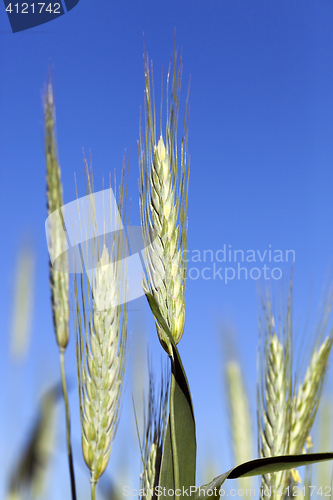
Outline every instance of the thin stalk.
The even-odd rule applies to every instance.
[[[66,436],[67,446],[68,460],[70,476],[71,488],[72,500],[77,500],[76,491],[73,458],[71,445],[70,422],[70,414],[68,398],[67,387],[65,373],[65,363],[64,354],[65,350],[62,348],[60,348],[60,356],[61,372],[62,388],[64,401],[65,405],[66,421]]]
[[[96,481],[91,481],[91,500],[95,500],[96,498]]]

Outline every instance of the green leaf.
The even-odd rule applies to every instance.
[[[259,475],[276,472],[301,466],[316,463],[333,459],[333,452],[327,453],[319,453],[279,456],[266,458],[262,458],[246,462],[217,477],[211,483],[199,487],[194,499],[196,499],[207,497],[206,492],[215,488],[219,489],[226,479],[233,479]]]
[[[171,434],[170,415],[164,439],[162,457],[161,463],[160,474],[158,483],[160,487],[164,488],[165,487],[167,491],[171,489],[174,490],[175,488],[174,469],[172,449]],[[174,499],[174,496],[170,497]]]
[[[191,395],[186,375],[177,347],[170,331],[160,311],[155,298],[147,292],[146,296],[153,314],[160,326],[164,331],[169,341],[171,365],[170,411],[164,443],[159,482],[159,486],[166,489],[166,496],[171,500],[175,498],[167,494],[168,490],[187,489],[195,485],[196,467],[196,447],[195,422]],[[183,495],[177,496],[177,500]]]

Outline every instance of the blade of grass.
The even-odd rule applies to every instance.
[[[234,479],[244,477],[248,477],[283,471],[284,470],[296,468],[300,466],[313,464],[329,460],[333,460],[333,452],[327,453],[302,454],[298,455],[288,455],[276,457],[262,458],[244,463],[217,477],[209,484],[201,486],[195,496],[195,499],[204,498],[206,495],[209,496],[207,492],[216,488],[220,488],[223,483],[228,479]]]

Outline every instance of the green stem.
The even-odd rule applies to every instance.
[[[96,481],[92,481],[91,479],[91,500],[95,500],[96,498]]]
[[[71,487],[72,500],[77,500],[76,491],[75,479],[73,459],[71,444],[70,421],[70,412],[68,398],[67,387],[65,373],[65,365],[64,354],[65,350],[62,348],[60,348],[60,356],[61,372],[62,388],[64,401],[65,405],[66,421],[66,432],[67,450],[69,467]]]

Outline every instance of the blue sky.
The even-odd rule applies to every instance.
[[[224,248],[259,251],[294,250],[295,329],[301,338],[309,304],[314,315],[332,263],[333,247],[332,216],[333,158],[333,4],[329,1],[287,0],[250,0],[142,2],[120,2],[81,0],[74,9],[56,21],[13,35],[4,8],[0,10],[0,137],[1,165],[0,202],[2,233],[1,255],[3,348],[0,355],[1,367],[9,382],[1,400],[1,429],[10,413],[8,432],[1,432],[1,448],[10,452],[2,474],[7,473],[23,440],[41,390],[58,378],[58,356],[53,334],[48,281],[48,258],[44,228],[46,209],[42,95],[49,65],[52,71],[55,93],[59,155],[66,204],[75,198],[74,172],[78,178],[80,194],[84,195],[82,149],[92,153],[96,189],[102,189],[102,177],[115,169],[119,172],[125,150],[130,154],[129,195],[132,201],[131,224],[139,224],[137,142],[139,134],[139,118],[144,96],[143,59],[143,32],[148,55],[154,61],[155,89],[159,97],[161,66],[165,73],[172,55],[175,29],[177,50],[183,49],[183,101],[191,77],[190,100],[189,149],[191,166],[188,211],[188,252],[212,250],[213,254]],[[201,275],[198,279],[188,279],[187,291],[186,328],[179,347],[188,374],[197,418],[199,463],[211,454],[223,471],[233,466],[229,446],[222,375],[223,355],[220,327],[227,324],[238,346],[254,410],[256,359],[258,340],[257,287],[266,280],[239,280],[203,279]],[[29,359],[24,366],[16,366],[9,362],[8,352],[14,266],[18,248],[25,236],[32,238],[37,257],[32,343]],[[157,368],[162,355],[145,300],[139,299],[131,304],[132,346],[142,344],[148,338]],[[131,379],[128,373],[122,424],[115,445],[115,456],[139,457],[131,405]],[[63,442],[54,459],[56,472],[63,480],[60,485],[53,474],[53,490],[47,498],[69,498]],[[71,395],[80,482],[89,486],[80,455],[76,387]],[[237,263],[221,263],[189,262],[189,269],[209,267],[205,275],[213,278],[212,266],[237,268]],[[68,356],[68,372],[75,386],[75,359],[72,335]],[[289,279],[290,263],[278,263],[284,278],[273,283],[278,287]],[[245,263],[249,272],[263,263]],[[133,435],[126,444],[128,425]],[[116,459],[111,459],[110,474],[116,465]],[[59,439],[63,441],[64,431],[59,429]],[[265,256],[267,267],[274,267]]]

